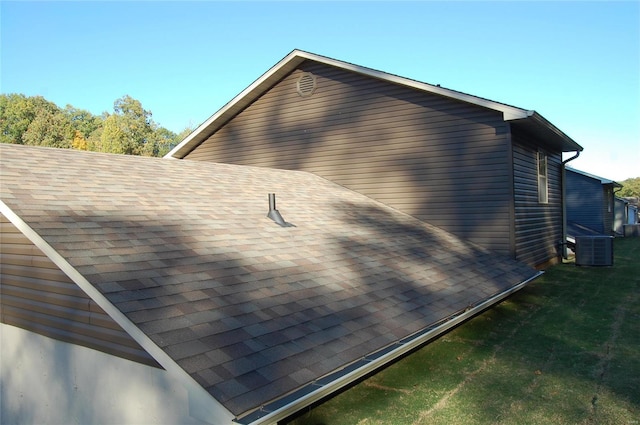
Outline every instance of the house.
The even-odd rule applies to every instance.
[[[166,156],[172,158],[307,171],[346,187],[493,251],[539,267],[556,260],[563,240],[563,152],[580,152],[582,147],[537,112],[520,108],[303,51],[294,50],[208,119]]]
[[[614,199],[614,217],[613,230],[616,235],[624,235],[624,224],[634,224],[628,220],[633,220],[634,216],[629,214],[629,201],[625,199],[616,196]]]
[[[370,373],[507,297],[543,273],[505,255],[497,254],[346,187],[307,172],[196,161],[179,161],[14,145],[0,144],[0,295],[0,423],[90,423],[271,424],[281,420]]]
[[[614,204],[614,231],[616,235],[625,236],[636,236],[640,235],[640,232],[638,228],[638,206],[632,203],[632,198],[623,198],[615,196]]]
[[[614,234],[614,190],[623,186],[612,180],[590,174],[567,166],[566,171],[566,200],[567,222],[567,235],[570,241],[577,236],[603,235],[610,236]]]

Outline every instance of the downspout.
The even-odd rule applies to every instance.
[[[562,192],[562,233],[561,250],[563,259],[567,259],[568,255],[567,250],[567,223],[566,200],[566,171],[565,167],[567,163],[575,159],[580,155],[580,151],[576,151],[575,155],[562,162],[561,178]]]

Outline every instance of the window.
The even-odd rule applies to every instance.
[[[547,156],[544,152],[538,151],[537,156],[537,164],[538,186],[538,203],[548,203],[548,179],[547,160]]]

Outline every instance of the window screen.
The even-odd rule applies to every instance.
[[[538,199],[539,203],[548,203],[548,178],[547,161],[547,157],[545,153],[539,151],[537,155],[538,193]]]

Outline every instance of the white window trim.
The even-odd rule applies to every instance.
[[[548,204],[548,161],[546,153],[539,151],[537,153],[537,171],[538,193],[538,203],[543,204]],[[543,170],[543,173],[540,171]]]

